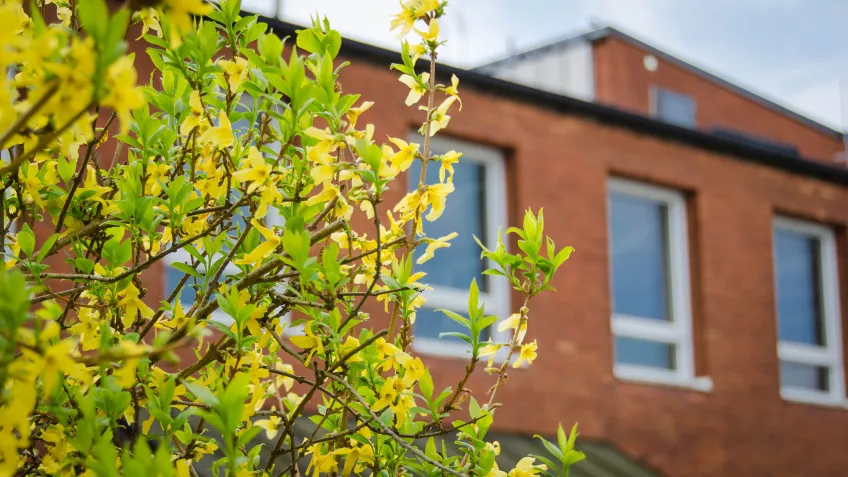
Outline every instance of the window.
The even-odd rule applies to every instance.
[[[195,268],[204,275],[206,270],[202,264],[196,266],[192,264],[193,258],[186,250],[181,249],[164,257],[165,267],[165,274],[163,299],[167,299],[172,293],[186,273],[178,269],[174,264],[184,264],[189,267]],[[194,277],[190,277],[181,290],[178,298],[181,302],[184,311],[187,312],[197,298],[194,285],[203,286],[202,282]],[[227,324],[232,324],[232,318],[218,308],[211,314],[211,319]],[[282,220],[273,208],[265,218],[265,222],[269,227],[275,225],[282,225]],[[222,284],[227,276],[239,273],[239,268],[230,262],[224,269],[219,280]],[[238,228],[238,235],[245,228],[244,215],[233,215],[233,222]],[[228,253],[229,249],[225,246],[220,253],[224,254]]]
[[[431,147],[433,154],[442,154],[454,149],[463,153],[459,163],[454,165],[454,182],[457,190],[449,196],[444,214],[434,222],[425,222],[424,227],[428,236],[436,238],[456,231],[459,235],[450,242],[450,247],[437,250],[435,257],[421,265],[416,265],[416,270],[426,272],[425,282],[434,289],[425,292],[427,303],[416,313],[414,346],[421,352],[460,357],[466,356],[468,351],[465,343],[453,337],[439,338],[440,333],[462,330],[458,324],[436,309],[445,308],[467,317],[468,288],[472,279],[476,279],[480,292],[480,300],[485,303],[485,313],[503,318],[509,315],[509,284],[504,278],[481,274],[488,266],[480,257],[481,250],[474,240],[474,235],[489,248],[495,249],[498,227],[506,227],[505,176],[503,155],[495,149],[444,138],[432,138]],[[417,187],[421,165],[416,160],[408,171],[408,191]],[[427,167],[426,182],[431,184],[439,182],[439,164],[432,163]],[[503,335],[492,330],[492,335],[480,338],[506,341]],[[421,137],[417,136],[412,139],[420,143]],[[423,247],[417,254],[423,253]]]
[[[192,268],[192,256],[186,251],[182,249],[164,257],[165,267],[164,293],[163,298],[167,299],[182,279],[185,273],[177,268],[173,264],[184,264]],[[248,133],[251,127],[259,128],[259,118],[255,117],[253,123],[249,118],[253,118],[254,99],[247,94],[243,94],[236,109],[238,113],[245,115],[233,122],[231,126],[236,138]],[[197,298],[194,285],[202,286],[204,284],[191,276],[182,289],[178,298],[182,302],[183,310],[187,312]],[[249,212],[245,206],[234,213],[232,220],[237,229],[239,234],[245,229],[245,217],[249,217]],[[271,207],[265,220],[268,226],[279,226],[283,224],[283,218]],[[211,314],[211,319],[228,324],[232,323],[232,318],[218,308]],[[239,268],[230,262],[222,273],[218,281],[223,282],[227,276],[239,273]],[[271,150],[279,150],[280,146],[278,142],[266,144]],[[302,325],[292,329],[287,328],[286,332],[291,333],[300,332]],[[233,203],[239,200],[240,196],[236,194],[230,198]],[[196,267],[200,272],[204,273],[203,264]],[[276,120],[272,118],[272,123],[276,128]],[[222,253],[226,254],[229,251],[225,247]],[[217,119],[213,122],[217,125]],[[283,319],[288,319],[288,315]]]
[[[692,97],[656,86],[652,88],[652,116],[663,121],[679,126],[691,128],[696,128],[696,103]]]
[[[774,221],[773,245],[781,393],[785,399],[826,403],[840,403],[845,398],[841,347],[835,243],[832,230],[823,226],[786,218],[777,217]]]
[[[612,312],[611,327],[614,340],[614,374],[620,378],[700,388],[709,387],[709,379],[695,379],[692,346],[690,300],[685,199],[683,193],[620,179],[612,179],[609,184],[608,206],[610,243]]]

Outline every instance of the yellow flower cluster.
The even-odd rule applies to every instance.
[[[448,314],[468,332],[452,334],[468,343],[473,356],[458,387],[437,390],[425,363],[410,351],[416,314],[425,303],[426,274],[415,269],[449,247],[456,232],[430,238],[425,229],[445,213],[461,152],[433,153],[430,140],[449,126],[451,110],[460,101],[458,77],[437,85],[435,71],[445,0],[404,0],[391,26],[419,40],[403,46],[399,80],[410,89],[405,102],[422,110],[420,139],[380,138],[366,118],[374,103],[345,92],[339,83],[341,38],[324,20],[298,32],[289,55],[282,41],[255,18],[242,14],[240,1],[163,0],[109,10],[105,0],[45,1],[58,22],[46,25],[37,9],[31,18],[17,0],[0,2],[0,16],[10,26],[0,31],[0,68],[16,75],[0,78],[0,169],[3,188],[0,244],[5,262],[0,279],[0,476],[33,473],[49,475],[196,475],[206,456],[221,452],[228,475],[277,475],[282,454],[309,457],[309,474],[405,474],[410,469],[461,476],[471,458],[491,477],[533,477],[546,468],[527,458],[506,474],[490,459],[500,447],[482,445],[493,416],[495,393],[506,380],[506,368],[532,364],[537,357],[537,341],[525,342],[528,314],[526,307],[497,326],[513,336],[509,343],[480,342],[482,332],[497,321],[478,306],[476,282],[470,287],[468,317]],[[538,252],[531,259],[483,250],[528,298],[548,287],[552,271],[565,260],[548,240],[547,257],[542,258],[541,218],[530,214],[519,236]],[[414,447],[413,439],[450,432],[439,423],[451,420],[461,432],[466,462],[445,460],[434,450]],[[138,22],[156,73],[140,79],[123,40],[130,21]],[[489,404],[478,405],[464,386],[481,357],[498,376]],[[317,410],[311,421],[331,433],[294,439],[295,424]],[[390,324],[380,331],[369,320],[381,303]],[[258,435],[272,441],[270,459],[259,459]],[[430,72],[416,72],[414,63],[425,54],[432,60]],[[457,424],[453,419],[466,403],[470,421]],[[508,352],[502,367],[493,369],[493,357],[501,350]],[[417,165],[421,176],[408,178]]]

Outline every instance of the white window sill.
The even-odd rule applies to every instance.
[[[780,395],[783,400],[790,403],[805,404],[833,408],[848,409],[848,400],[842,397],[838,397],[832,394],[807,390],[791,388],[792,389],[781,389]]]
[[[690,378],[685,378],[675,373],[644,367],[624,365],[616,365],[614,368],[614,375],[619,381],[641,384],[658,385],[707,393],[712,391],[713,387],[712,379],[706,376]]]

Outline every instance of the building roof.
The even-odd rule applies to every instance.
[[[736,138],[722,136],[678,126],[609,106],[581,100],[492,77],[478,71],[466,70],[440,63],[437,75],[446,79],[455,74],[464,86],[475,90],[562,113],[587,117],[602,123],[665,139],[679,142],[703,149],[730,155],[747,162],[757,163],[793,173],[842,185],[848,187],[848,169],[833,164],[804,158],[785,152],[769,150]],[[402,62],[398,52],[353,40],[344,39],[341,49],[343,55],[351,56],[382,65]],[[272,18],[260,17],[280,36],[292,35],[303,27]],[[419,60],[421,67],[427,68],[427,60]]]
[[[818,131],[842,139],[842,132],[820,123],[788,108],[701,68],[668,53],[614,27],[608,26],[580,34],[571,36],[477,67],[473,70],[485,73],[490,73],[499,67],[518,62],[528,58],[548,53],[572,44],[585,41],[592,42],[612,37],[619,39],[647,52],[661,59],[757,103],[795,120]]]

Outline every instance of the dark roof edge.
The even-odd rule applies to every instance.
[[[474,68],[475,71],[489,71],[493,68],[526,58],[536,56],[545,52],[563,47],[578,41],[594,41],[613,36],[630,43],[637,47],[657,56],[687,71],[703,78],[768,108],[772,109],[818,131],[841,139],[844,133],[819,122],[752,91],[723,78],[643,41],[614,27],[608,26],[588,32],[566,38],[504,58]]]
[[[841,185],[848,186],[848,169],[809,159],[803,159],[796,156],[763,150],[743,142],[669,124],[638,114],[537,89],[444,64],[439,64],[439,76],[457,75],[463,85],[485,92],[497,93],[498,97],[505,97],[564,113],[587,116],[604,123],[643,133],[673,140],[697,147],[735,156],[744,161],[762,164],[790,172]],[[343,54],[356,56],[382,65],[401,61],[399,53],[393,51],[354,40],[344,39],[341,50]],[[260,16],[261,21],[268,24],[278,35],[291,35],[303,27],[279,20]],[[420,65],[427,65],[427,60],[420,60]]]

